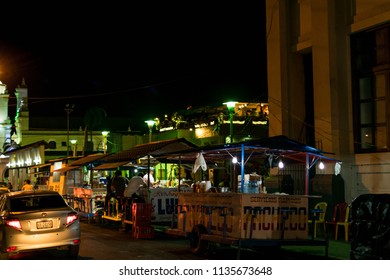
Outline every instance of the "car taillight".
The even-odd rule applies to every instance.
[[[6,222],[5,222],[7,226],[20,230],[22,230],[22,228],[19,220],[17,219],[8,219],[10,220],[6,220]]]
[[[74,213],[70,213],[67,215],[66,224],[67,225],[69,225],[76,221],[78,218],[78,217],[77,213],[72,212]]]
[[[13,252],[17,250],[17,247],[15,246],[11,246],[7,248],[6,251],[9,252]]]

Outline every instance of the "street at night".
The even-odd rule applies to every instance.
[[[82,234],[82,240],[78,260],[233,260],[237,259],[237,249],[232,247],[216,245],[205,256],[197,256],[191,252],[188,239],[174,236],[167,235],[161,232],[156,232],[154,239],[137,239],[132,237],[131,233],[124,232],[116,225],[107,225],[103,227],[94,223],[83,220],[80,222]],[[242,250],[240,254],[240,259],[245,260],[299,260],[314,259],[318,260],[331,259],[347,259],[349,252],[349,244],[342,241],[337,242],[330,241],[328,259],[324,255],[324,249],[322,246],[304,247],[289,247],[281,249],[277,249],[272,247],[256,251],[252,250]],[[44,252],[25,253],[14,256],[13,259],[30,260],[47,260],[52,259],[63,260],[67,259],[65,252],[61,251],[42,251]]]

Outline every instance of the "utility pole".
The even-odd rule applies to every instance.
[[[70,114],[74,109],[75,104],[66,104],[64,109],[67,114],[67,152],[67,156],[69,156],[69,145],[70,141],[69,138],[70,122]]]

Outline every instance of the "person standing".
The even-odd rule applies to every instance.
[[[108,204],[109,200],[113,197],[115,197],[115,194],[112,189],[112,180],[111,176],[109,176],[107,177],[106,188],[105,205],[105,209],[107,212],[108,208]]]
[[[143,179],[145,183],[148,187],[155,187],[153,186],[158,185],[159,181],[155,181],[153,174],[154,176],[154,169],[150,169],[149,173],[145,174],[143,177]]]
[[[29,191],[34,190],[34,188],[32,184],[31,186],[31,181],[29,179],[25,179],[27,180],[24,180],[24,184],[21,190],[24,191]]]
[[[124,191],[129,182],[129,180],[125,177],[122,176],[122,172],[120,170],[116,170],[114,176],[112,179],[111,184],[111,189],[114,193],[115,192],[116,197],[123,197],[124,195]]]
[[[111,182],[111,189],[114,193],[114,198],[115,196],[118,201],[119,205],[119,207],[118,211],[123,212],[125,205],[126,202],[124,198],[124,192],[129,182],[127,178],[122,176],[122,172],[120,170],[116,170]]]

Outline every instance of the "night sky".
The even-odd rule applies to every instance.
[[[232,100],[253,102],[266,100],[265,14],[263,1],[166,1],[152,2],[142,1],[142,5],[129,2],[122,6],[98,5],[94,1],[93,6],[52,8],[48,7],[49,11],[24,9],[7,13],[0,27],[0,80],[7,85],[9,93],[13,93],[15,87],[24,76],[29,90],[29,104],[30,116],[63,116],[65,104],[70,103],[75,105],[73,116],[84,116],[87,109],[97,107],[104,109],[109,117],[119,117],[140,118],[140,122],[157,115],[168,114],[191,107],[221,105],[224,101]],[[14,114],[14,108],[10,107],[10,115]]]

